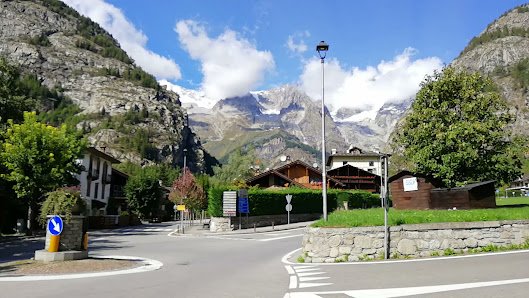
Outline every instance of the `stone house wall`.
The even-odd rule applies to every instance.
[[[499,221],[448,223],[414,224],[389,227],[390,256],[428,257],[436,252],[442,255],[444,250],[449,248],[455,251],[461,251],[465,252],[471,249],[481,248],[491,244],[499,246],[507,246],[513,244],[522,244],[529,239],[529,220],[517,220],[513,221]],[[369,259],[380,258],[384,252],[384,227],[357,227],[355,228],[307,228],[302,243],[302,254],[306,262],[316,263],[342,261],[357,261],[361,259]]]

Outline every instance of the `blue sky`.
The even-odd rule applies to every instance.
[[[149,1],[143,0],[65,0],[67,4],[102,24],[104,28],[113,34],[140,66],[154,74],[159,80],[166,79],[170,82],[191,89],[201,90],[211,97],[237,96],[252,90],[261,90],[289,83],[297,84],[312,97],[317,97],[319,79],[315,47],[320,40],[325,40],[330,48],[327,56],[330,84],[330,103],[337,107],[344,106],[348,98],[353,98],[362,103],[351,106],[358,108],[375,108],[389,99],[377,99],[375,106],[368,104],[370,98],[387,97],[396,92],[396,101],[402,100],[414,93],[424,75],[452,61],[473,37],[485,29],[487,25],[507,10],[525,2],[510,0],[474,0],[416,1],[412,0],[360,1],[330,0],[326,1],[294,0],[243,1],[239,0],[178,1],[164,0]],[[395,86],[405,84],[404,88],[393,93]],[[387,92],[380,93],[372,89],[388,88]],[[134,42],[144,48],[134,50]],[[409,77],[409,82],[394,78]],[[123,17],[121,24],[115,21]]]

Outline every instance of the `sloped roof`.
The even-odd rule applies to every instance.
[[[348,167],[353,168],[354,168],[360,171],[376,177],[380,177],[380,176],[376,174],[365,170],[354,166],[349,164],[347,164],[336,168],[330,169],[332,170],[327,171],[328,174],[332,172],[337,171],[340,169]]]
[[[322,172],[317,169],[312,167],[305,163],[299,160],[295,161],[287,164],[277,168],[268,171],[258,175],[245,180],[247,182],[245,183],[250,183],[265,176],[272,174],[272,173],[277,175],[282,178],[304,188],[306,188],[306,187],[283,174],[279,172],[283,170],[284,170],[294,165],[300,165],[309,169],[319,175],[323,177]],[[332,177],[327,176],[327,179],[332,181],[337,184],[342,185],[343,185],[343,183],[336,179]]]
[[[302,188],[308,188],[303,185],[290,178],[285,175],[282,174],[274,169],[275,170],[270,170],[256,176],[247,179],[244,181],[248,184],[260,179],[266,176],[273,175],[275,175],[284,179],[289,182],[298,186]]]
[[[113,157],[93,147],[90,147],[86,149],[87,152],[91,154],[99,157],[109,161],[112,163],[121,163],[120,161]]]

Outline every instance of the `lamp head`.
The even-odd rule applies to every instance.
[[[323,41],[322,41],[317,45],[316,50],[319,52],[323,52],[328,51],[328,47],[330,47]]]

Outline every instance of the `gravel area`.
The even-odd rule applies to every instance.
[[[92,272],[111,271],[127,269],[141,266],[145,263],[138,261],[105,259],[89,259],[69,261],[43,262],[44,261],[27,260],[4,263],[0,264],[0,276],[29,275],[45,275],[62,274],[81,273]]]

